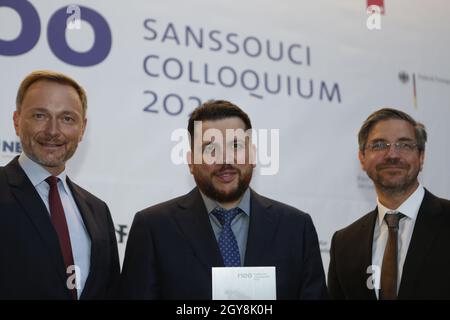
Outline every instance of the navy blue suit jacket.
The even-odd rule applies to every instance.
[[[205,205],[198,188],[194,188],[189,194],[146,209],[136,214],[129,236],[121,279],[121,297],[133,299],[197,299],[206,300],[212,298],[211,268],[224,266],[217,242],[212,229]],[[316,231],[309,215],[294,208],[261,196],[251,190],[251,212],[244,266],[276,266],[277,299],[320,299],[327,297],[324,273]]]
[[[0,168],[0,299],[71,299],[71,294],[66,285],[65,268],[57,234],[53,226],[47,209],[43,201],[19,164],[17,157],[4,167]],[[114,228],[110,213],[106,204],[68,179],[67,183],[70,188],[81,214],[91,240],[91,250],[90,271],[80,299],[101,299],[114,297],[117,293],[120,272],[120,268]]]

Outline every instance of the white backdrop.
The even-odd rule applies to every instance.
[[[186,127],[188,116],[197,102],[213,98],[230,100],[248,112],[256,129],[280,129],[280,167],[277,175],[263,176],[256,170],[251,186],[259,193],[294,206],[311,214],[319,235],[326,270],[328,266],[328,251],[332,234],[375,207],[375,194],[371,183],[360,169],[357,157],[357,132],[364,119],[379,107],[390,106],[404,110],[427,126],[429,134],[425,167],[420,179],[425,186],[439,196],[450,198],[450,128],[450,67],[448,61],[450,54],[450,3],[445,0],[385,0],[385,14],[381,16],[381,30],[367,30],[366,0],[343,1],[249,0],[239,2],[198,0],[130,1],[78,1],[82,20],[81,29],[67,30],[63,38],[65,24],[53,16],[60,8],[67,18],[74,15],[64,13],[70,1],[52,0],[42,1],[0,0],[0,165],[6,164],[20,151],[12,124],[15,96],[20,81],[34,69],[50,69],[64,72],[78,80],[87,90],[89,103],[87,132],[75,156],[68,164],[68,172],[72,179],[106,201],[110,207],[118,233],[120,254],[123,258],[127,233],[134,215],[138,210],[188,192],[195,185],[186,165],[174,165],[169,156],[176,143],[170,139],[173,130]],[[93,25],[86,7],[98,13],[108,25],[105,29]],[[73,54],[64,56],[59,50],[66,41]],[[18,3],[26,8],[13,9],[10,3]],[[13,42],[23,34],[23,43]],[[94,45],[104,43],[103,52]],[[299,80],[302,96],[296,89]],[[276,92],[279,76],[280,90]]]

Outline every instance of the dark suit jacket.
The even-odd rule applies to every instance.
[[[425,195],[420,207],[405,261],[398,295],[398,299],[450,299],[450,256],[449,252],[450,244],[450,201],[438,198],[426,190]],[[366,284],[370,274],[366,273],[367,267],[371,265],[374,228],[378,211],[375,209],[349,226],[335,233],[332,239],[330,255],[330,263],[328,275],[328,285],[330,297],[336,299],[377,299],[374,290],[369,290]]]
[[[134,299],[197,299],[206,300],[212,298],[211,267],[224,267],[220,251],[202,198],[198,189],[194,188],[189,194],[149,208],[136,214],[128,239],[121,281],[122,297]],[[277,299],[320,299],[326,297],[325,279],[317,235],[310,216],[294,208],[261,196],[251,191],[250,220],[244,266],[276,266]]]
[[[71,299],[71,294],[66,285],[65,268],[58,238],[45,205],[36,190],[15,158],[6,167],[0,167],[0,299]],[[100,299],[112,297],[117,289],[120,274],[120,270],[115,232],[109,209],[105,203],[78,186],[68,179],[67,181],[81,214],[91,240],[91,251],[90,272],[80,299]]]

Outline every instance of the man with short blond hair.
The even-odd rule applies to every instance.
[[[13,119],[15,130],[20,139],[23,152],[4,167],[0,167],[0,219],[2,226],[0,237],[0,299],[102,299],[115,297],[120,270],[115,232],[110,212],[106,204],[73,182],[66,174],[66,163],[74,154],[83,136],[87,122],[86,116],[87,102],[85,91],[76,81],[63,74],[45,70],[32,72],[22,82],[18,91]]]

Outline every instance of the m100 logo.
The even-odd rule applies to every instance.
[[[62,7],[53,14],[49,20],[47,26],[47,37],[50,48],[54,55],[66,63],[71,65],[85,67],[96,65],[105,60],[110,51],[112,42],[111,30],[107,22],[99,13],[92,9],[81,6],[77,6],[76,16],[90,24],[95,34],[93,47],[88,51],[84,52],[78,52],[69,47],[66,37],[66,33],[67,21],[74,18],[68,15],[67,7]],[[39,39],[41,32],[41,24],[38,12],[34,6],[27,0],[0,0],[0,7],[8,7],[14,10],[19,16],[21,20],[22,26],[20,33],[16,39],[8,41],[0,39],[0,55],[7,56],[17,56],[28,52],[33,49]]]

